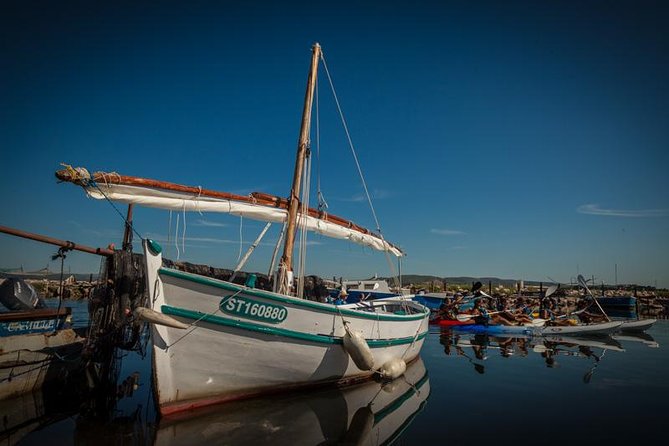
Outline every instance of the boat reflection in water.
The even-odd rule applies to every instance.
[[[80,408],[80,400],[76,385],[73,381],[52,386],[47,385],[32,392],[24,393],[8,398],[0,399],[0,411],[2,415],[0,427],[0,445],[13,445],[18,443],[33,431],[41,429],[77,414]]]
[[[206,444],[246,445],[261,444],[284,445],[307,444],[386,444],[395,440],[423,408],[430,393],[428,375],[421,357],[409,364],[405,375],[391,382],[369,381],[356,386],[271,398],[256,399],[226,404],[161,418],[156,435],[155,445]]]
[[[444,352],[448,355],[458,355],[464,357],[473,365],[476,372],[481,374],[485,373],[486,361],[491,351],[499,352],[500,356],[507,358],[515,356],[526,357],[533,353],[541,356],[544,360],[547,367],[552,368],[559,366],[557,360],[559,356],[565,356],[587,358],[593,361],[593,365],[583,379],[584,383],[590,383],[594,370],[608,351],[625,352],[622,342],[640,342],[649,347],[658,348],[659,344],[648,334],[641,332],[627,332],[611,335],[601,336],[559,336],[555,335],[539,336],[499,335],[477,334],[473,335],[461,333],[448,329],[443,329],[440,334],[440,342],[444,347]]]
[[[614,334],[612,337],[614,340],[622,342],[640,342],[647,346],[651,348],[659,348],[659,343],[651,336],[646,333],[642,332],[622,332],[624,333]]]

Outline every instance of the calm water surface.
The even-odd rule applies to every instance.
[[[103,415],[89,416],[64,401],[46,401],[38,394],[0,406],[3,411],[15,411],[18,404],[26,405],[24,429],[3,437],[4,444],[44,445],[49,444],[360,444],[435,444],[472,445],[488,442],[499,444],[637,444],[650,440],[666,443],[666,429],[669,418],[669,320],[656,323],[645,335],[597,338],[527,339],[475,336],[432,327],[422,350],[421,359],[409,367],[406,377],[390,384],[372,382],[342,391],[315,392],[225,405],[175,418],[158,420],[152,399],[150,377],[150,358],[134,353],[125,354],[121,362],[119,383],[134,373],[140,373],[137,389],[121,388],[115,410]],[[75,304],[75,317],[86,313],[84,302]]]

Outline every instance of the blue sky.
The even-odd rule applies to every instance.
[[[3,168],[0,224],[94,246],[121,241],[122,221],[110,204],[88,199],[74,185],[56,183],[53,173],[62,163],[244,194],[257,190],[286,197],[290,186],[311,44],[321,42],[385,236],[406,251],[403,272],[449,276],[461,275],[568,281],[579,273],[613,284],[616,264],[619,281],[669,287],[669,59],[668,8],[661,2],[623,1],[541,2],[289,2],[38,2],[3,1],[0,23],[3,56],[0,60],[0,150]],[[363,191],[324,77],[319,87],[321,139],[320,180],[331,212],[374,229],[371,211],[360,198]],[[231,268],[245,249],[263,225],[231,216],[188,214],[183,260]],[[390,273],[383,255],[343,242],[310,235],[309,273],[354,278]],[[43,268],[56,248],[0,234],[0,267]],[[177,257],[174,242],[167,243],[169,216],[164,212],[137,208],[134,221],[140,234],[163,240],[169,257]],[[66,266],[77,272],[98,271],[100,260],[84,253],[70,253]],[[248,267],[265,272],[278,228],[273,228]]]

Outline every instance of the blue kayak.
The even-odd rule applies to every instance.
[[[526,335],[539,334],[541,333],[541,327],[523,326],[491,325],[469,324],[471,325],[463,325],[453,326],[452,330],[460,332],[477,333],[500,334],[522,334]]]

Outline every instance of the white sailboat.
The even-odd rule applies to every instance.
[[[292,284],[294,240],[297,228],[355,242],[397,256],[403,255],[401,251],[378,235],[349,221],[307,207],[298,200],[308,149],[313,95],[321,49],[317,43],[313,50],[292,187],[288,201],[261,193],[247,197],[133,177],[100,173],[90,176],[83,170],[70,169],[56,173],[59,179],[81,185],[90,197],[179,211],[224,212],[264,221],[285,223],[285,243],[273,292],[163,267],[161,248],[155,241],[143,240],[151,309],[141,309],[137,314],[152,322],[154,374],[157,398],[161,413],[166,414],[227,401],[288,390],[330,384],[349,384],[379,373],[390,378],[403,374],[407,363],[417,358],[428,330],[429,309],[411,301],[379,301],[339,306],[302,299]]]

